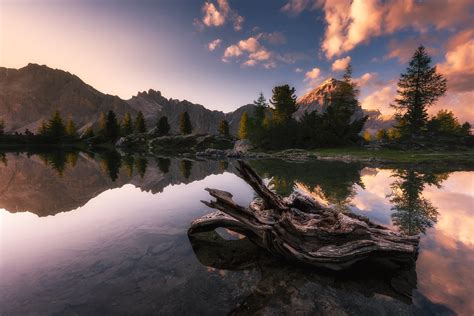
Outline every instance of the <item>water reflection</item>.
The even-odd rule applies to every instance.
[[[440,188],[442,182],[448,178],[449,173],[443,173],[439,174],[431,173],[425,173],[409,168],[410,169],[396,170],[393,176],[397,178],[391,185],[392,193],[388,195],[393,206],[391,209],[393,212],[391,216],[393,224],[406,234],[413,235],[425,233],[427,228],[432,227],[437,221],[439,213],[436,207],[426,198],[422,194],[426,185],[432,185]]]
[[[296,181],[310,192],[345,211],[351,210],[365,215],[377,222],[394,226],[408,233],[422,233],[416,270],[381,270],[377,267],[359,267],[345,274],[334,274],[291,266],[269,257],[245,239],[228,232],[216,231],[189,238],[186,233],[190,221],[209,212],[198,200],[208,198],[205,187],[220,188],[234,193],[239,204],[247,204],[252,197],[252,190],[235,175],[232,161],[201,161],[188,159],[109,153],[97,153],[57,154],[0,154],[0,210],[1,242],[0,279],[0,304],[3,314],[186,314],[256,314],[410,314],[469,315],[474,312],[474,276],[470,270],[474,259],[474,242],[472,236],[474,225],[474,184],[472,172],[455,172],[414,167],[387,169],[368,168],[362,165],[331,162],[292,163],[279,161],[251,161],[252,166],[261,174],[274,179],[275,189],[281,194],[288,195]]]

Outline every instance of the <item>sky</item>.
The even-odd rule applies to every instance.
[[[141,91],[152,89],[161,91],[164,96],[199,103],[208,108],[228,112],[255,100],[261,90],[269,99],[273,86],[287,83],[295,87],[297,96],[301,96],[330,77],[340,78],[346,65],[350,62],[361,91],[360,101],[363,108],[378,109],[385,115],[393,114],[390,106],[396,95],[396,83],[417,46],[421,44],[425,46],[438,70],[448,78],[448,93],[429,109],[432,114],[441,109],[449,109],[463,121],[474,122],[474,1],[468,0],[206,0],[1,0],[0,5],[0,31],[1,37],[0,66],[20,69],[30,63],[37,63],[71,72],[100,91],[127,99]]]

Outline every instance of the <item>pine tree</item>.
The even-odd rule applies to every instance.
[[[105,133],[105,137],[107,140],[111,140],[113,141],[117,139],[119,137],[120,133],[120,127],[117,120],[116,115],[112,110],[110,110],[107,115]]]
[[[278,124],[285,124],[291,120],[293,114],[296,110],[296,100],[295,89],[294,87],[290,88],[290,86],[286,84],[287,85],[278,86],[274,87],[272,91],[273,95],[270,103],[274,106],[273,113],[273,121]]]
[[[122,120],[121,127],[121,131],[123,136],[125,136],[129,135],[133,133],[133,124],[131,116],[129,112],[126,112]]]
[[[38,134],[42,136],[47,136],[48,130],[48,128],[46,120],[42,120],[42,121],[37,131]]]
[[[87,127],[83,135],[82,136],[83,139],[86,139],[91,138],[95,136],[93,128],[90,126],[88,127]]]
[[[403,121],[405,123],[398,126],[403,136],[420,135],[426,125],[428,117],[427,108],[436,102],[439,97],[443,96],[446,92],[446,86],[447,82],[443,75],[436,72],[436,66],[431,67],[431,58],[426,52],[424,47],[420,45],[415,52],[405,73],[399,78],[397,92],[398,96],[395,100],[395,104],[390,105],[397,110],[396,118],[399,122]]]
[[[157,126],[157,132],[158,136],[161,136],[168,135],[168,134],[170,130],[170,126],[168,122],[168,120],[166,116],[162,116],[158,121]]]
[[[262,92],[260,92],[258,99],[253,102],[255,106],[255,108],[253,116],[254,123],[257,128],[262,127],[265,116],[265,109],[266,109],[268,105],[266,100]]]
[[[136,118],[135,123],[135,131],[138,133],[146,133],[147,131],[147,129],[143,114],[141,111],[139,111]]]
[[[247,112],[244,112],[240,120],[239,127],[239,131],[238,133],[239,139],[248,139],[248,131],[249,123],[248,116]]]
[[[66,124],[66,129],[65,131],[67,136],[71,137],[72,138],[77,138],[78,136],[77,130],[75,125],[71,118],[69,118]]]
[[[0,136],[4,135],[4,131],[5,127],[4,120],[2,119],[0,119]]]
[[[105,138],[106,137],[107,117],[105,113],[106,112],[101,112],[99,116],[98,123],[98,135],[103,138]]]
[[[191,134],[192,132],[192,124],[191,124],[188,112],[184,112],[180,114],[179,119],[179,124],[180,132],[183,134]]]
[[[66,129],[62,119],[59,111],[55,111],[55,112],[52,117],[48,122],[47,127],[47,134],[52,137],[58,138],[62,137],[66,135]]]
[[[228,137],[230,135],[229,130],[229,126],[228,121],[224,119],[220,123],[218,131],[219,131],[219,134],[225,137]]]

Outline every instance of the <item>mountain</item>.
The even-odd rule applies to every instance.
[[[26,129],[36,131],[42,120],[50,117],[53,111],[59,110],[64,118],[73,117],[77,126],[82,127],[95,123],[98,119],[100,112],[112,109],[119,115],[123,115],[126,111],[130,110],[130,106],[118,97],[104,94],[83,82],[79,77],[64,71],[34,64],[30,64],[20,69],[0,68],[0,117],[4,119],[7,131],[22,131]]]
[[[50,68],[43,65],[29,64],[23,68],[15,69],[0,67],[0,118],[4,118],[6,131],[15,132],[21,132],[27,129],[36,131],[42,120],[48,119],[55,110],[59,110],[64,118],[72,117],[80,131],[84,131],[88,126],[96,125],[101,112],[115,111],[120,119],[127,111],[134,115],[139,111],[143,112],[148,127],[153,129],[159,117],[164,115],[168,117],[172,132],[178,132],[179,114],[185,111],[189,113],[193,127],[195,133],[203,133],[216,134],[221,120],[225,119],[229,122],[231,134],[236,135],[239,127],[240,118],[245,111],[251,116],[255,108],[253,104],[244,105],[232,112],[227,113],[210,110],[202,105],[193,103],[187,100],[180,100],[164,97],[161,92],[152,89],[141,92],[127,100],[100,92],[84,82],[78,77],[66,71]],[[330,93],[342,82],[331,77],[314,89],[297,99],[297,110],[294,115],[295,119],[300,119],[306,111],[310,112],[315,111],[324,112],[331,103]],[[379,114],[370,112],[371,116],[366,126],[372,130],[376,130],[381,126],[389,125]],[[362,108],[358,107],[352,119],[360,119],[364,114]]]
[[[178,100],[164,97],[160,92],[151,89],[137,94],[127,101],[115,96],[104,94],[84,82],[78,77],[68,72],[57,69],[53,69],[43,65],[30,64],[25,67],[18,69],[0,67],[0,118],[4,119],[6,126],[6,131],[23,131],[27,129],[35,132],[43,119],[48,119],[55,110],[59,110],[64,118],[72,117],[80,131],[89,126],[97,124],[100,113],[112,110],[121,118],[128,110],[132,115],[142,110],[149,128],[154,127],[158,118],[164,115],[168,117],[173,133],[178,131],[179,114],[185,111],[189,113],[195,132],[216,134],[221,120],[225,119],[229,120],[231,131],[237,131],[241,114],[245,111],[253,112],[252,105],[246,105],[230,113],[209,110],[202,105],[193,103],[186,100]]]

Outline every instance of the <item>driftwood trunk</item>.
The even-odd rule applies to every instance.
[[[202,201],[205,205],[218,210],[193,221],[189,230],[190,234],[212,230],[219,227],[224,227],[247,236],[250,240],[274,255],[314,266],[337,270],[344,269],[363,259],[378,258],[383,258],[398,264],[413,264],[417,258],[419,238],[407,236],[393,231],[386,227],[371,222],[368,218],[351,213],[344,213],[325,207],[309,196],[297,190],[288,197],[283,198],[269,189],[258,175],[246,163],[239,161],[238,171],[243,179],[255,190],[259,197],[253,200],[248,207],[239,206],[234,202],[230,193],[215,189],[206,189],[215,200],[211,201]]]

